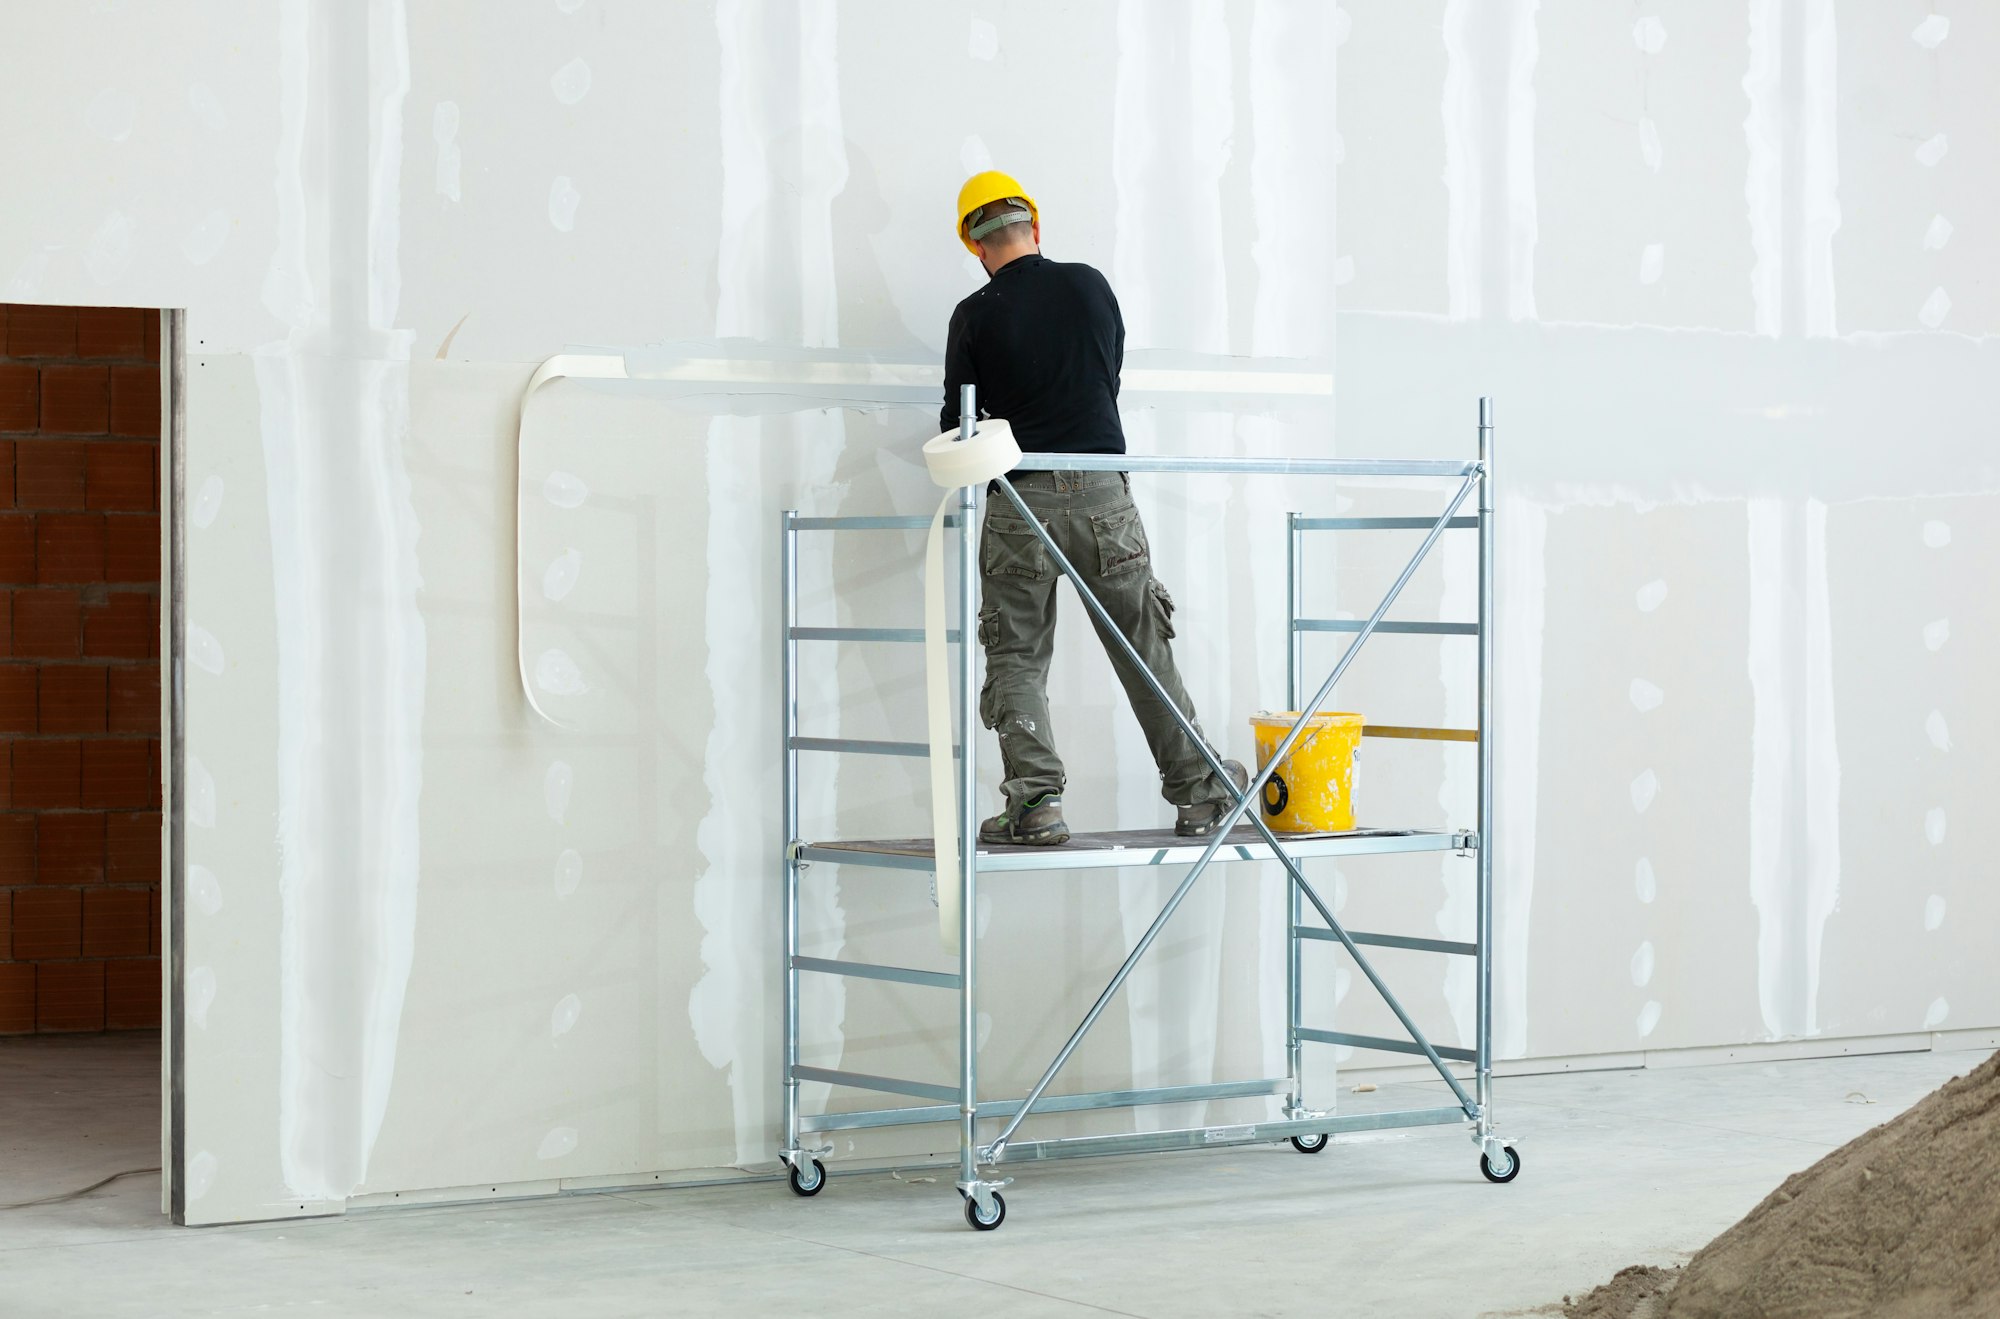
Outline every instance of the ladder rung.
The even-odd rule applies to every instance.
[[[1411,1041],[1400,1040],[1300,1027],[1296,1033],[1300,1040],[1424,1056],[1423,1047]],[[1477,1062],[1474,1050],[1433,1044],[1432,1049],[1440,1058],[1465,1062]]]
[[[794,750],[914,757],[928,757],[930,748],[927,743],[794,736],[789,743]],[[960,755],[960,748],[954,744],[952,753],[955,759]]]
[[[959,1101],[959,1088],[803,1065],[791,1068],[792,1079],[803,1081],[816,1081],[840,1086],[900,1094],[936,1101]]]
[[[795,640],[818,641],[864,641],[910,643],[918,643],[924,640],[924,629],[918,628],[807,627],[796,626],[789,629],[789,636]],[[949,629],[945,639],[952,644],[958,642],[961,636],[959,629]]]
[[[845,977],[862,978],[952,989],[960,988],[960,977],[953,973],[932,972],[892,966],[798,956],[791,959],[795,969]]]
[[[1380,634],[1478,635],[1477,623],[1425,621],[1385,621],[1377,624],[1372,632]],[[1358,633],[1366,626],[1365,620],[1351,619],[1306,619],[1294,619],[1293,630],[1300,632]]]
[[[1405,936],[1349,931],[1349,937],[1357,945],[1376,946],[1472,956],[1478,952],[1476,943],[1439,940]],[[1326,927],[1308,926],[1296,926],[1294,932],[1297,938],[1338,943],[1340,938]]]
[[[932,520],[927,516],[833,516],[829,517],[794,517],[787,524],[790,529],[801,531],[875,530],[927,530]],[[947,515],[944,526],[955,529],[959,521],[956,515]]]
[[[1299,530],[1428,530],[1436,525],[1438,519],[1426,517],[1299,517],[1291,524]],[[1448,529],[1472,529],[1480,526],[1477,516],[1456,516],[1445,522]]]

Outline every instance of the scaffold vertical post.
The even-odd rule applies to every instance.
[[[1492,1132],[1491,1112],[1494,842],[1495,826],[1494,791],[1495,565],[1494,561],[1495,519],[1493,399],[1482,395],[1479,401],[1478,453],[1481,466],[1479,498],[1478,742],[1477,809],[1478,847],[1476,853],[1477,918],[1476,1097],[1481,1135]]]
[[[799,1149],[800,1125],[798,1085],[794,1072],[799,1060],[799,973],[795,963],[799,953],[799,825],[798,778],[799,758],[795,743],[798,732],[797,643],[794,634],[797,624],[798,531],[795,525],[797,510],[784,510],[781,520],[781,686],[782,822],[784,959],[783,1030],[783,1098],[786,1150],[790,1154]]]
[[[1302,1023],[1302,951],[1298,929],[1305,913],[1300,886],[1286,878],[1287,1074],[1291,1085],[1286,1107],[1287,1116],[1295,1116],[1304,1109],[1303,1049],[1298,1032]],[[1286,696],[1286,710],[1296,710],[1300,697],[1303,636],[1296,623],[1303,616],[1302,537],[1297,511],[1287,514],[1287,590],[1288,598]]]
[[[959,746],[958,875],[937,877],[940,884],[955,882],[960,886],[959,972],[960,1096],[961,1183],[978,1181],[976,1129],[977,1083],[976,977],[976,759],[978,704],[976,677],[978,589],[978,487],[962,487],[957,509],[959,521],[959,703],[957,739]],[[970,440],[976,432],[976,388],[966,383],[960,393],[960,441]]]

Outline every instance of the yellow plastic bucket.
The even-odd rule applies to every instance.
[[[1353,788],[1364,718],[1356,713],[1322,712],[1314,714],[1301,738],[1265,785],[1262,804],[1265,820],[1273,831],[1295,833],[1339,832],[1354,829]],[[1298,712],[1260,713],[1251,717],[1260,772],[1299,717]]]

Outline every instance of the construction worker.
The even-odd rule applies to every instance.
[[[1090,265],[1051,261],[1040,254],[1039,212],[1030,194],[1009,175],[987,170],[964,183],[957,204],[957,235],[987,271],[988,283],[958,304],[949,323],[941,426],[958,428],[960,386],[973,383],[982,415],[1007,419],[1023,452],[1121,455],[1126,450],[1117,404],[1125,332],[1117,302],[1104,276]],[[1039,539],[995,486],[980,537],[982,596],[977,632],[988,662],[980,703],[981,722],[998,733],[1004,771],[1005,809],[979,826],[980,842],[1055,846],[1070,839],[1061,804],[1066,778],[1054,741],[1046,691],[1056,617],[1057,570]],[[1192,722],[1195,714],[1172,657],[1174,601],[1152,570],[1148,539],[1125,473],[1060,471],[1016,472],[1012,483],[1158,680]],[[1176,834],[1197,837],[1213,832],[1234,799],[1166,709],[1106,636],[1100,636],[1140,724],[1161,776],[1163,797],[1177,808]],[[1248,783],[1244,767],[1233,761],[1225,763],[1240,790]]]

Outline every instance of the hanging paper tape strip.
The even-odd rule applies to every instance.
[[[951,705],[944,594],[943,529],[959,488],[982,484],[1011,471],[1023,456],[1005,420],[985,420],[971,440],[960,440],[958,431],[945,432],[926,442],[922,451],[933,482],[946,489],[930,525],[926,547],[924,589],[924,639],[932,824],[940,939],[946,955],[956,955],[963,898],[957,846],[961,836],[956,817]],[[976,618],[961,619],[961,645],[976,644]],[[963,836],[971,846],[977,823],[966,820]],[[967,747],[964,763],[973,763]],[[977,699],[969,690],[963,699]],[[961,543],[974,543],[969,535]]]

